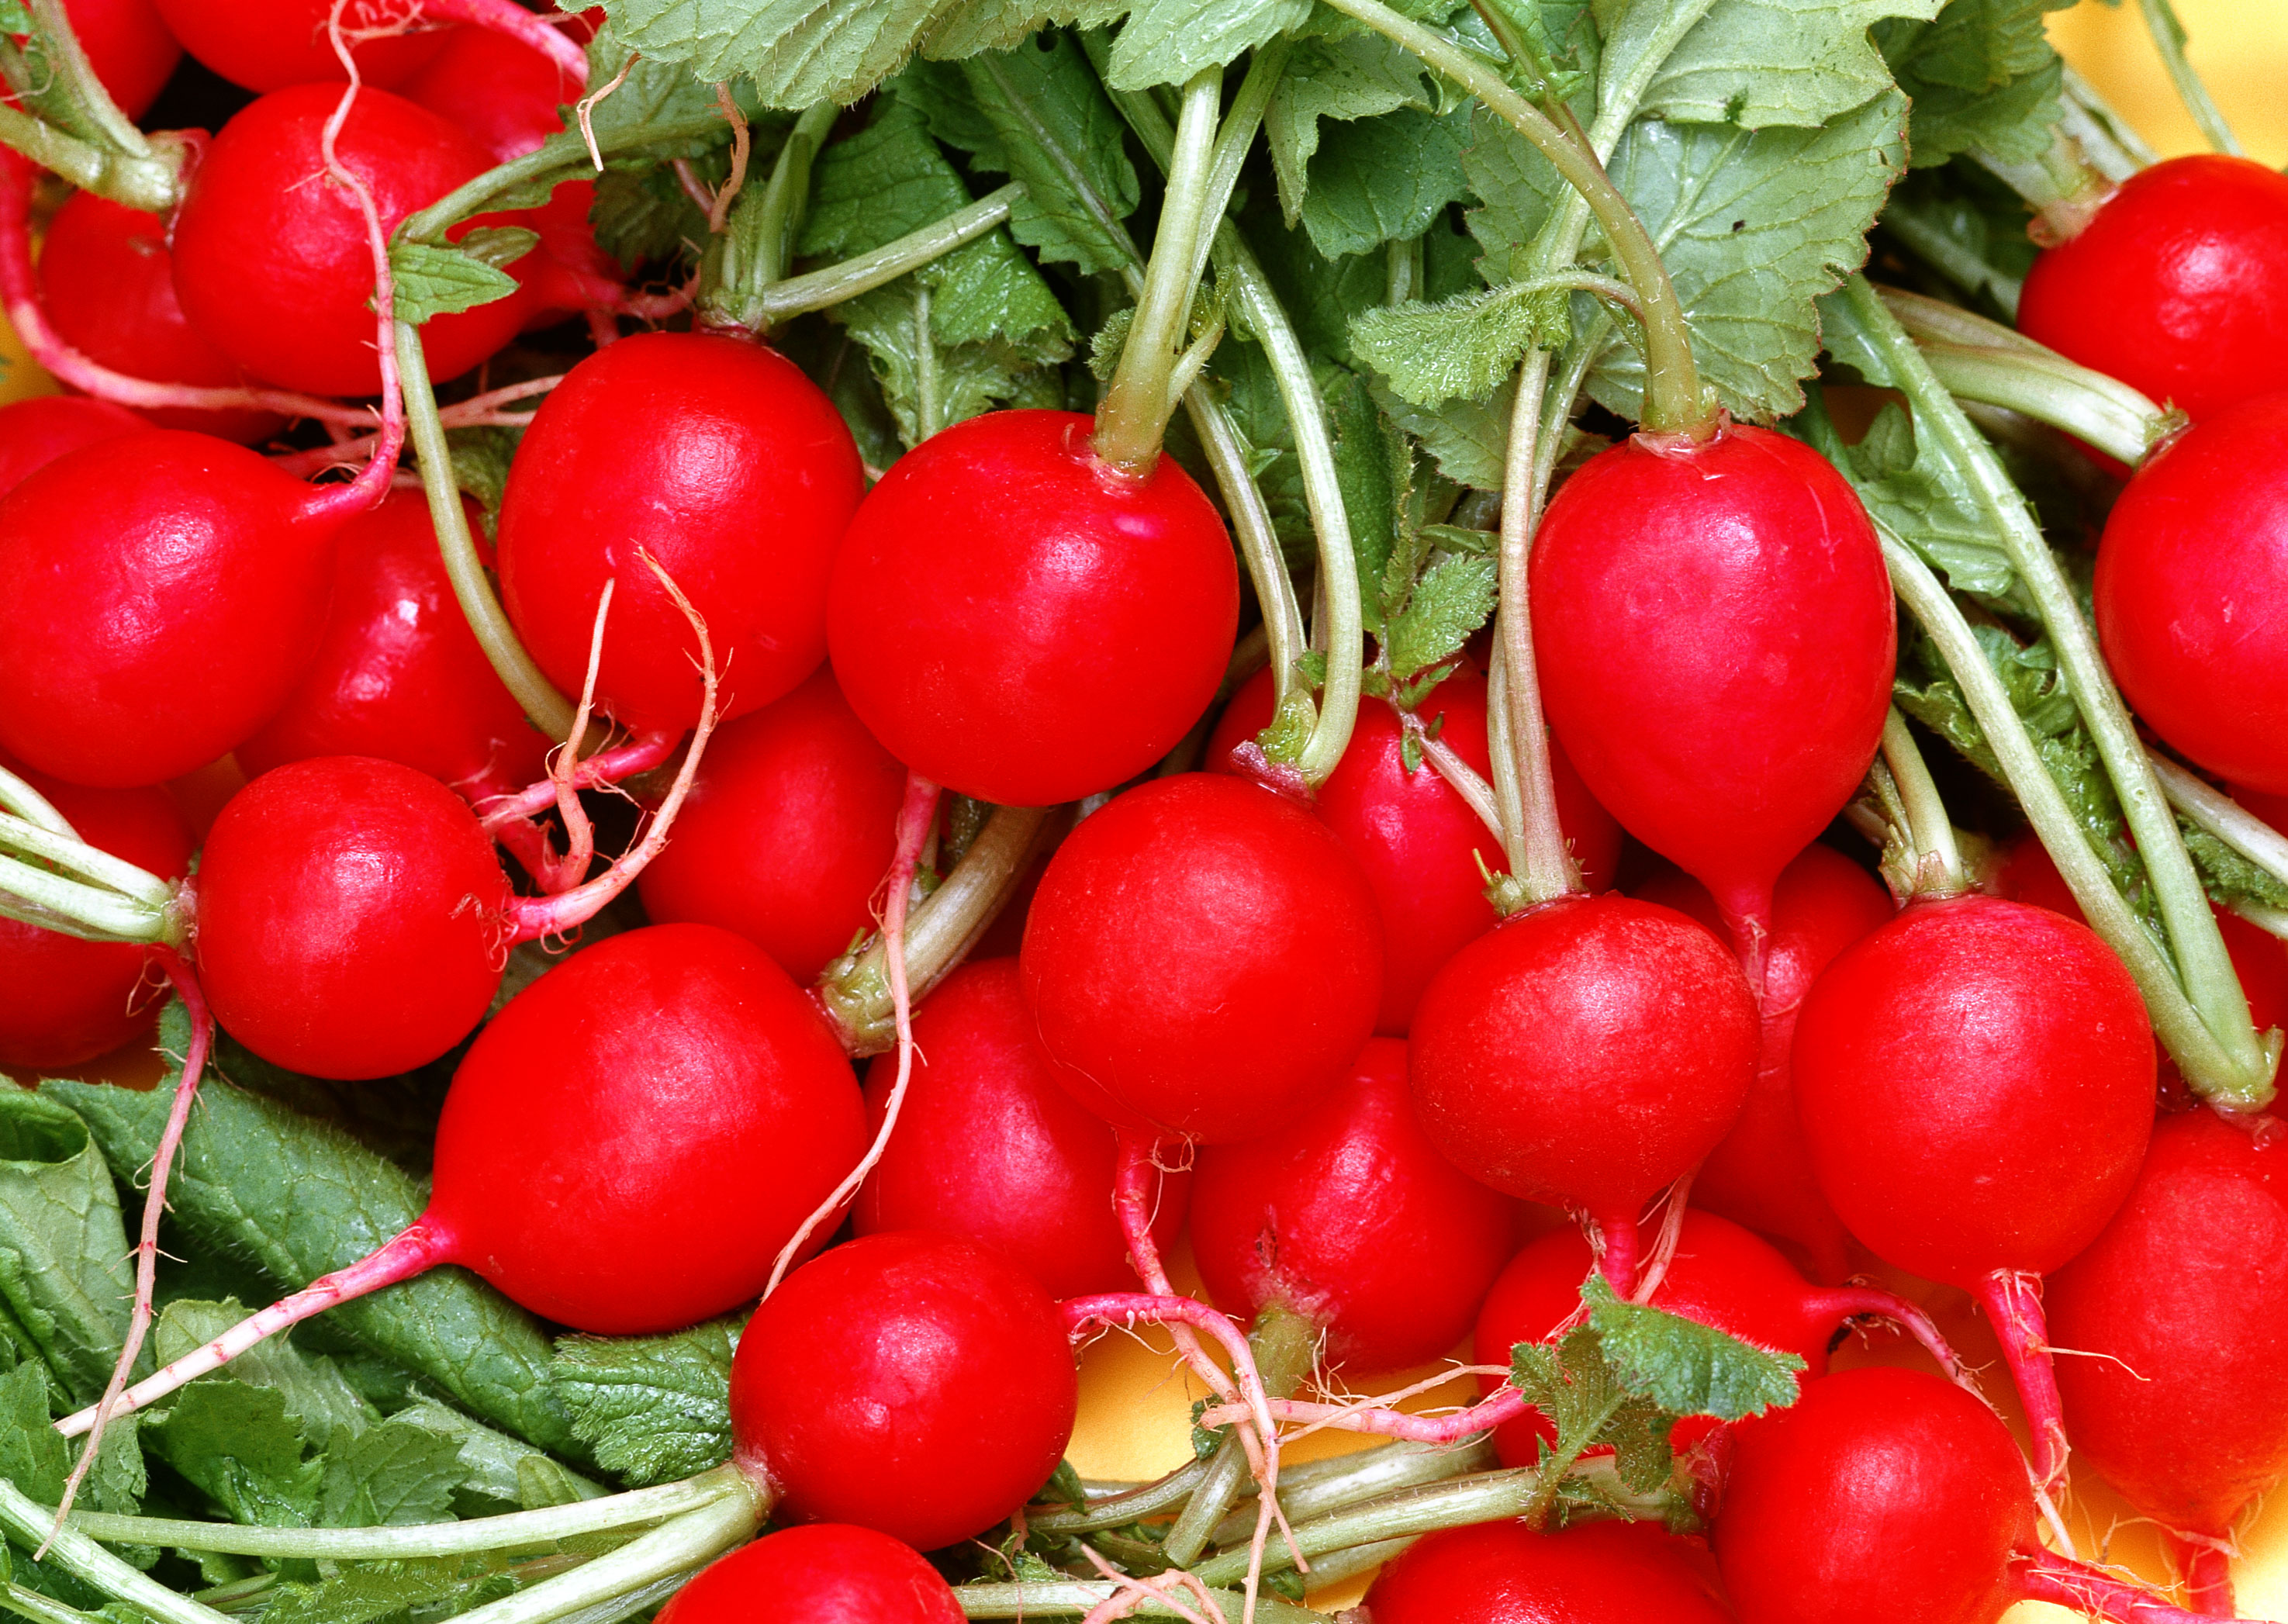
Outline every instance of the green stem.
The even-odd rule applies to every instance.
[[[9,813],[0,813],[0,850],[44,863],[160,911],[174,904],[179,888],[138,867],[84,842],[75,833],[60,834],[38,822]]]
[[[131,209],[169,216],[181,200],[179,151],[140,158],[109,151],[65,133],[12,106],[0,102],[0,142],[87,191]]]
[[[479,175],[427,207],[406,217],[392,234],[394,240],[426,243],[441,242],[450,228],[470,217],[489,211],[504,194],[555,176],[562,179],[593,172],[585,142],[578,133],[567,131],[551,137],[535,150]],[[706,117],[661,123],[598,133],[598,152],[608,156],[653,145],[710,136],[724,128],[720,112],[711,112]]]
[[[775,281],[760,292],[751,303],[758,330],[846,302],[918,269],[1005,224],[1015,202],[1025,194],[1022,185],[1012,182],[953,214],[866,253],[805,274]]]
[[[25,99],[36,113],[64,114],[75,133],[130,158],[147,158],[154,153],[150,140],[117,106],[91,65],[71,25],[62,0],[28,0],[35,28],[30,37],[47,62],[48,88]]]
[[[1096,412],[1095,455],[1110,466],[1141,478],[1155,464],[1170,409],[1168,378],[1189,318],[1207,226],[1222,79],[1220,68],[1206,68],[1185,86],[1157,232],[1142,291],[1115,375]]]
[[[1046,1533],[1081,1533],[1136,1522],[1170,1509],[1188,1500],[1208,1471],[1208,1461],[1196,1458],[1159,1479],[1120,1493],[1090,1501],[1083,1509],[1029,1514],[1028,1527]]]
[[[2157,407],[2129,387],[2058,357],[2038,356],[1926,341],[1920,347],[1933,373],[1950,393],[1962,400],[2005,408],[2070,434],[2120,462],[2134,467],[2167,429],[2169,420]]]
[[[1934,899],[1960,894],[1967,883],[1953,827],[1942,796],[1904,717],[1894,707],[1887,713],[1880,745],[1882,758],[1897,789],[1907,820],[1906,833],[1913,849],[1913,877],[1908,895]]]
[[[401,321],[396,323],[396,347],[409,437],[417,455],[425,493],[446,569],[465,616],[496,673],[536,726],[552,740],[567,740],[576,718],[575,705],[556,689],[522,646],[496,595],[471,534],[427,370],[419,329]]]
[[[759,233],[764,257],[760,267],[765,283],[783,280],[791,262],[793,244],[807,210],[812,173],[818,153],[843,109],[833,101],[824,101],[803,110],[777,154],[763,195]]]
[[[60,875],[48,867],[0,854],[0,915],[43,929],[90,940],[130,943],[180,942],[179,925],[172,922],[172,909],[157,908],[106,887],[91,885]]]
[[[1163,1552],[1171,1566],[1189,1567],[1207,1547],[1212,1533],[1248,1480],[1250,1469],[1243,1446],[1235,1430],[1225,1438],[1210,1462],[1208,1472],[1164,1539]],[[1271,1398],[1289,1398],[1311,1370],[1317,1347],[1317,1326],[1304,1317],[1275,1303],[1265,1307],[1249,1339],[1265,1390]]]
[[[2275,879],[2288,885],[2288,836],[2284,836],[2228,797],[2167,758],[2148,752],[2152,768],[2170,804],[2189,821],[2220,840]]]
[[[1854,275],[1841,294],[1870,341],[1881,348],[1913,409],[1918,430],[1935,435],[1966,474],[2051,638],[2064,678],[2112,783],[2153,885],[2185,991],[2213,1042],[2191,1061],[2171,1047],[2189,1081],[2207,1098],[2237,1108],[2255,1108],[2272,1097],[2270,1071],[2251,1023],[2246,1000],[2196,873],[2130,715],[2113,682],[2068,581],[2007,473],[1864,278]]]
[[[2160,154],[2107,103],[2093,85],[2069,64],[2063,69],[2060,126],[2110,181],[2117,183],[2160,160]]]
[[[1498,1468],[1498,1456],[1490,1435],[1481,1435],[1456,1445],[1435,1445],[1400,1441],[1281,1470],[1279,1502],[1292,1521],[1307,1520],[1403,1490]],[[1244,1542],[1252,1533],[1255,1513],[1244,1504],[1215,1528],[1212,1541],[1221,1547]]]
[[[2232,156],[2243,156],[2244,151],[2188,57],[2189,35],[2167,0],[2141,0],[2146,25],[2180,98],[2213,150]]]
[[[2023,280],[2001,271],[1969,250],[1913,197],[1902,189],[1893,193],[1885,206],[1880,220],[1882,227],[1967,293],[1989,292],[2008,317],[2016,319]]]
[[[1195,285],[1205,270],[1216,236],[1204,222],[1222,221],[1260,124],[1283,76],[1291,44],[1281,36],[1257,49],[1251,57],[1248,69],[1219,129],[1210,161],[1201,230],[1191,274]],[[1156,159],[1164,164],[1169,161],[1156,151]]]
[[[1392,40],[1474,96],[1533,146],[1582,198],[1594,215],[1628,283],[1636,290],[1644,308],[1647,350],[1642,426],[1649,432],[1703,440],[1716,431],[1719,411],[1700,382],[1681,304],[1648,232],[1609,176],[1595,153],[1576,141],[1508,84],[1498,67],[1462,49],[1377,0],[1326,0],[1326,4]]]
[[[226,1616],[165,1588],[104,1549],[87,1534],[69,1524],[57,1529],[55,1510],[37,1504],[11,1483],[0,1479],[0,1525],[29,1548],[45,1548],[44,1559],[111,1597],[136,1607],[158,1624],[227,1624]]]
[[[1540,1492],[1540,1473],[1534,1468],[1476,1474],[1470,1477],[1407,1490],[1295,1525],[1294,1541],[1307,1558],[1362,1544],[1425,1533],[1445,1528],[1522,1517]],[[1205,1584],[1223,1587],[1243,1579],[1247,1570],[1251,1553],[1243,1549],[1210,1557],[1192,1570]],[[1273,1541],[1266,1552],[1264,1571],[1267,1575],[1292,1566],[1292,1552],[1286,1540]]]
[[[1120,1592],[1108,1581],[1061,1580],[1017,1583],[973,1583],[955,1587],[954,1594],[966,1618],[1030,1620],[1092,1614]],[[1256,1624],[1328,1624],[1323,1614],[1259,1594],[1252,1604]],[[1147,1618],[1199,1617],[1196,1596],[1184,1592],[1181,1612],[1174,1604],[1155,1599],[1138,1600],[1124,1616]],[[1242,1619],[1247,1600],[1235,1591],[1215,1589],[1210,1592],[1227,1620]]]
[[[1231,422],[1227,410],[1210,390],[1196,386],[1186,392],[1184,404],[1225,501],[1235,541],[1254,587],[1265,633],[1274,685],[1274,715],[1278,714],[1293,686],[1307,639],[1299,603],[1266,503],[1247,464],[1248,449]]]
[[[20,1617],[35,1620],[36,1624],[105,1624],[102,1620],[11,1582],[0,1593],[0,1606]]]
[[[2114,184],[2087,159],[2072,136],[2062,128],[2054,131],[2052,143],[2040,155],[2031,160],[2004,159],[1984,149],[1973,149],[1969,155],[2017,193],[2038,216],[2030,232],[2046,247],[2070,241],[2080,233],[2111,194]]]
[[[700,1566],[754,1536],[768,1512],[767,1501],[755,1487],[740,1478],[738,1488],[668,1522],[628,1544],[521,1592],[459,1615],[464,1624],[552,1624],[585,1616],[614,1616],[608,1604]]]

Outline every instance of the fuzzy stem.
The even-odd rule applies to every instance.
[[[1163,1541],[1163,1552],[1172,1566],[1189,1567],[1200,1556],[1248,1478],[1246,1452],[1237,1437],[1225,1438],[1212,1458],[1206,1478],[1187,1503]],[[1308,1319],[1275,1303],[1265,1306],[1249,1339],[1267,1394],[1287,1398],[1310,1373],[1317,1349],[1317,1327]],[[1247,1538],[1256,1519],[1251,1514],[1233,1539]]]
[[[2244,155],[2244,149],[2187,55],[2189,35],[2167,0],[2141,0],[2141,7],[2150,35],[2180,99],[2213,151],[2236,157]]]
[[[1005,222],[1015,202],[1025,194],[1021,184],[1011,183],[954,213],[866,253],[798,276],[775,281],[758,294],[751,305],[759,327],[767,327],[835,305],[884,285],[989,233]]]
[[[1238,548],[1254,587],[1265,631],[1274,685],[1274,715],[1277,714],[1295,683],[1299,661],[1307,645],[1301,610],[1266,503],[1246,462],[1248,451],[1233,425],[1227,410],[1208,389],[1195,387],[1187,392],[1183,402],[1223,495]]]
[[[28,0],[34,28],[27,44],[35,47],[49,70],[45,91],[27,99],[36,112],[60,113],[76,133],[131,159],[152,155],[152,142],[114,101],[77,38],[62,0]]]
[[[1842,294],[1868,341],[1880,349],[1912,406],[1919,430],[1936,436],[1973,480],[1982,504],[2053,641],[2061,669],[2124,811],[2125,820],[2148,869],[2186,994],[2211,1038],[2214,1054],[2189,1066],[2178,1056],[2188,1080],[2206,1097],[2234,1108],[2258,1109],[2273,1096],[2268,1066],[2252,1026],[2246,1000],[2224,947],[2208,902],[2125,705],[2113,683],[2070,584],[1999,461],[1922,360],[1919,352],[1865,280],[1855,274]]]
[[[525,1590],[460,1615],[463,1624],[554,1624],[614,1598],[624,1597],[671,1575],[693,1570],[752,1538],[768,1515],[769,1500],[760,1486],[743,1480],[743,1491],[725,1493],[660,1525],[631,1543]]]
[[[28,1547],[47,1542],[44,1559],[91,1586],[104,1595],[138,1608],[157,1624],[232,1624],[228,1616],[168,1588],[107,1551],[77,1527],[69,1525],[51,1533],[55,1513],[33,1501],[12,1484],[0,1478],[0,1525]]]
[[[1586,202],[1644,310],[1647,353],[1642,426],[1648,431],[1702,440],[1716,432],[1720,415],[1697,376],[1681,302],[1648,234],[1593,151],[1569,136],[1510,85],[1498,67],[1458,47],[1378,0],[1325,0],[1329,6],[1387,37],[1475,97],[1532,145]]]
[[[13,106],[0,101],[0,142],[85,190],[131,209],[165,216],[171,214],[181,200],[181,149],[163,149],[150,157],[131,157],[68,136]]]
[[[1313,1518],[1408,1489],[1498,1467],[1498,1454],[1490,1437],[1481,1434],[1451,1446],[1396,1442],[1291,1469],[1283,1477],[1281,1500],[1291,1517]],[[1212,1542],[1221,1547],[1246,1538],[1254,1513],[1243,1505],[1213,1530]]]
[[[1416,741],[1425,760],[1471,809],[1495,839],[1499,840],[1502,834],[1501,818],[1493,787],[1450,746],[1430,736],[1418,713],[1392,705],[1405,734]]]
[[[1898,789],[1908,820],[1907,833],[1914,848],[1915,883],[1911,895],[1935,898],[1960,894],[1967,883],[1954,830],[1943,801],[1904,717],[1894,707],[1887,711],[1880,745],[1881,755]]]
[[[842,108],[830,100],[807,107],[798,118],[781,147],[762,195],[757,234],[761,253],[757,279],[766,285],[782,281],[791,260],[794,242],[807,209],[814,163]]]
[[[1108,1581],[1060,1580],[1049,1581],[973,1583],[956,1587],[953,1593],[965,1618],[1029,1620],[1080,1615],[1092,1612],[1119,1595],[1119,1586]],[[1259,1624],[1327,1624],[1323,1614],[1264,1596],[1254,1600],[1253,1613]],[[1185,1616],[1177,1604],[1164,1599],[1137,1599],[1129,1611],[1137,1617],[1177,1619]],[[1212,1588],[1210,1593],[1227,1619],[1243,1609],[1245,1599],[1236,1592]]]
[[[2032,1441],[2032,1466],[2038,1485],[2053,1493],[2062,1486],[2069,1453],[2054,1367],[2047,1344],[2046,1325],[2040,1297],[2040,1277],[2030,1272],[2005,1269],[1984,1277],[1974,1294],[1991,1323],[2020,1395]]]
[[[2037,1547],[2025,1547],[2014,1553],[2010,1572],[2010,1585],[2016,1598],[2046,1602],[2076,1613],[2124,1624],[2223,1624],[2234,1615],[2191,1612],[2170,1604],[2142,1588],[2107,1572]]]

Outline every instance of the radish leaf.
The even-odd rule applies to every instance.
[[[70,1110],[52,1100],[12,1089],[0,1096],[0,1331],[20,1358],[43,1364],[75,1406],[91,1402],[101,1393],[125,1335],[132,1283],[116,1187],[85,1125]]]
[[[1799,1391],[1795,1375],[1807,1367],[1801,1356],[1760,1349],[1715,1328],[1655,1307],[1621,1301],[1601,1276],[1594,1276],[1581,1287],[1582,1300],[1590,1306],[1590,1324],[1601,1338],[1602,1351],[1623,1384],[1678,1415],[1706,1414],[1730,1421],[1793,1404]]]
[[[720,1464],[730,1456],[729,1377],[733,1349],[728,1324],[714,1321],[668,1336],[613,1339],[575,1335],[560,1339],[551,1374],[552,1385],[570,1414],[575,1433],[594,1446],[597,1462],[636,1487],[666,1482]]]

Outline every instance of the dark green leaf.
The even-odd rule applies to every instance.
[[[1601,1276],[1593,1276],[1582,1287],[1582,1298],[1590,1307],[1590,1324],[1601,1339],[1602,1353],[1623,1384],[1675,1414],[1705,1414],[1729,1421],[1792,1405],[1799,1392],[1795,1376],[1807,1367],[1801,1355],[1761,1349],[1706,1325],[1655,1307],[1621,1301]]]
[[[1393,676],[1402,680],[1457,654],[1469,638],[1491,617],[1498,598],[1496,562],[1490,558],[1448,554],[1424,572],[1405,607],[1394,620],[1384,645]]]
[[[572,1336],[560,1340],[551,1377],[580,1438],[594,1446],[598,1463],[637,1486],[673,1480],[721,1463],[730,1454],[729,1377],[733,1347],[727,1324],[717,1320],[670,1336],[615,1339]]]
[[[703,85],[749,75],[765,106],[798,109],[824,99],[852,103],[895,70],[910,54],[945,0],[603,0],[623,43],[661,67],[675,67]],[[601,84],[617,64],[596,78]]]
[[[1182,84],[1204,68],[1227,65],[1247,51],[1305,22],[1311,14],[1313,0],[1133,0],[1127,21],[1114,43],[1106,82],[1117,90],[1140,91],[1163,84]]]
[[[43,1363],[75,1407],[92,1402],[103,1390],[125,1336],[132,1286],[126,1236],[111,1172],[81,1119],[58,1102],[12,1088],[0,1092],[0,1330],[23,1355]]]
[[[1635,111],[1674,122],[1734,124],[1751,131],[1771,126],[1818,127],[1890,89],[1885,62],[1867,36],[1870,26],[1885,18],[1928,19],[1939,10],[1939,0],[1718,0],[1663,62]],[[1608,46],[1608,58],[1625,54],[1618,44]],[[1662,7],[1641,7],[1656,20]]]
[[[1286,225],[1298,226],[1309,186],[1309,166],[1321,141],[1320,121],[1349,122],[1432,105],[1421,63],[1402,47],[1377,34],[1355,34],[1339,39],[1312,37],[1298,42],[1265,112],[1264,132]]]
[[[50,1384],[44,1365],[28,1359],[0,1377],[0,1475],[41,1504],[52,1506],[59,1501],[71,1463],[70,1451],[62,1437],[54,1430]]]
[[[1468,195],[1471,186],[1463,170],[1462,152],[1472,138],[1471,115],[1466,107],[1444,115],[1409,108],[1379,118],[1333,124],[1323,131],[1309,167],[1310,185],[1299,218],[1317,248],[1327,257],[1362,253],[1389,241],[1418,237],[1446,206]]]
[[[324,1466],[307,1457],[303,1430],[289,1416],[282,1392],[229,1380],[205,1379],[186,1385],[170,1402],[164,1414],[147,1419],[141,1430],[146,1447],[203,1493],[233,1521],[245,1525],[288,1527],[309,1526],[316,1509]]]
[[[1336,478],[1351,533],[1352,548],[1366,629],[1379,637],[1383,627],[1381,581],[1402,522],[1402,505],[1410,495],[1414,469],[1410,447],[1376,407],[1364,379],[1347,370],[1326,369],[1321,381],[1329,428],[1332,435]]]
[[[588,47],[590,88],[598,92],[616,81],[616,86],[589,107],[589,125],[600,140],[661,123],[679,123],[703,120],[719,110],[712,83],[725,75],[699,75],[671,52],[652,49],[629,36],[617,23],[618,5],[607,5],[608,22],[592,36]],[[680,155],[693,155],[699,147],[686,147]],[[727,143],[730,133],[727,123],[722,139]]]
[[[302,1352],[290,1334],[282,1334],[264,1341],[234,1359],[211,1380],[232,1380],[278,1391],[288,1413],[313,1445],[322,1450],[364,1431],[380,1419],[379,1413],[350,1385],[330,1358]],[[242,1320],[248,1312],[235,1298],[217,1302],[179,1300],[166,1305],[153,1329],[152,1344],[156,1359],[164,1364],[187,1354]]]
[[[34,23],[30,12],[21,0],[0,0],[0,32],[16,36],[25,36],[33,33]]]
[[[338,1439],[327,1454],[318,1502],[319,1525],[341,1527],[408,1525],[453,1520],[453,1495],[465,1481],[458,1442],[417,1425],[393,1418],[346,1439]]]
[[[1416,302],[1370,308],[1352,320],[1351,348],[1359,360],[1387,379],[1392,392],[1416,406],[1433,408],[1452,399],[1482,401],[1513,372],[1528,348],[1560,346],[1571,334],[1568,295],[1561,290],[1521,291],[1517,285],[1501,285],[1432,305]]]
[[[442,1619],[515,1593],[522,1585],[511,1569],[514,1559],[491,1553],[478,1556],[401,1562],[347,1565],[320,1584],[276,1585],[261,1615],[264,1624],[391,1624],[408,1618]]]
[[[2218,837],[2180,819],[2181,828],[2188,850],[2210,896],[2220,901],[2246,900],[2273,908],[2288,909],[2288,884],[2245,858]]]
[[[341,1129],[365,1145],[417,1175],[428,1172],[436,1123],[449,1081],[451,1065],[440,1063],[404,1075],[345,1082],[304,1076],[263,1060],[224,1032],[217,1034],[211,1070],[239,1087]],[[522,431],[498,425],[448,430],[457,484],[489,509],[496,508],[504,487],[507,466]]]
[[[2014,567],[1966,475],[1936,447],[1927,456],[1919,450],[1911,416],[1895,403],[1886,404],[1857,446],[1847,445],[1828,418],[1822,400],[1815,394],[1806,410],[1788,425],[1820,451],[1851,480],[1871,515],[1913,546],[1959,590],[1997,598],[2010,593],[2016,578]]]
[[[1912,99],[1910,148],[1918,169],[1943,162],[1960,153],[1980,149],[2015,162],[2038,159],[2047,147],[2058,115],[2062,63],[2046,36],[2044,14],[2071,4],[2073,0],[1950,0],[1933,21],[1888,20],[1877,25],[1874,36],[1899,85]]]
[[[1039,32],[1064,27],[1104,28],[1116,22],[1128,10],[1128,0],[950,0],[925,36],[923,53],[931,59],[949,59],[1017,47]]]
[[[1519,1343],[1513,1350],[1511,1382],[1553,1425],[1554,1444],[1545,1439],[1541,1457],[1546,1475],[1553,1478],[1587,1451],[1601,1445],[1626,1452],[1630,1486],[1648,1491],[1667,1478],[1672,1466],[1667,1437],[1676,1417],[1622,1383],[1601,1349],[1599,1335],[1587,1325],[1577,1325],[1556,1343]]]
[[[590,217],[599,245],[628,273],[645,264],[672,260],[695,250],[708,236],[706,216],[681,186],[672,170],[663,167],[639,171],[611,170],[597,178]]]
[[[394,288],[396,319],[418,326],[437,315],[456,313],[489,304],[516,292],[519,283],[499,266],[455,247],[394,241],[390,247],[390,265]],[[522,232],[523,251],[528,250],[537,234]]]

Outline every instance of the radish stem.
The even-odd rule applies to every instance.
[[[2182,104],[2214,152],[2233,156],[2244,156],[2244,148],[2188,57],[2189,35],[2168,0],[2141,0],[2141,7],[2149,32]]]
[[[695,1569],[752,1538],[768,1515],[768,1500],[759,1487],[742,1479],[739,1491],[725,1493],[660,1525],[631,1543],[525,1590],[458,1616],[467,1624],[556,1624],[599,1604],[624,1597],[669,1576]]]
[[[884,285],[994,230],[1006,221],[1014,202],[1025,194],[1021,184],[1011,183],[954,213],[870,251],[801,275],[775,281],[756,295],[750,307],[758,330],[842,303]]]
[[[1880,747],[1881,756],[1897,788],[1908,821],[1906,833],[1913,849],[1914,872],[1909,895],[1935,898],[1960,894],[1967,883],[1953,827],[1942,800],[1904,717],[1894,707],[1887,711]]]
[[[94,1587],[100,1593],[140,1610],[157,1624],[230,1624],[229,1617],[163,1586],[104,1549],[78,1527],[68,1525],[52,1533],[54,1512],[36,1503],[11,1483],[0,1478],[0,1524],[28,1547],[47,1541],[45,1560]]]
[[[1226,1438],[1212,1458],[1205,1478],[1186,1504],[1163,1541],[1164,1552],[1172,1565],[1186,1568],[1197,1560],[1247,1480],[1249,1469],[1244,1449],[1237,1438]],[[1304,1317],[1271,1303],[1259,1315],[1249,1339],[1267,1394],[1281,1398],[1288,1397],[1310,1373],[1317,1349],[1317,1327]],[[1251,1513],[1235,1540],[1251,1535],[1255,1517]]]

